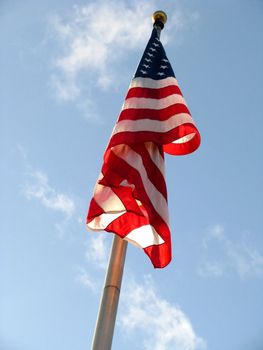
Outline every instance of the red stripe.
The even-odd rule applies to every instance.
[[[92,198],[89,209],[87,219],[87,223],[88,223],[94,219],[95,217],[100,215],[104,213],[103,209],[100,207],[94,199],[95,198]]]
[[[152,204],[152,203],[147,194],[143,185],[141,177],[138,171],[129,165],[123,160],[117,157],[111,150],[107,151],[110,153],[109,160],[112,163],[118,168],[118,172],[123,178],[128,180],[128,182],[135,184],[136,188],[136,199],[140,200],[143,204],[146,211],[149,217],[149,222],[155,229],[158,233],[165,241],[170,239],[170,233],[169,228],[167,225],[156,211]]]
[[[165,244],[159,245],[155,245],[144,248],[145,253],[148,255],[152,262],[155,268],[163,268],[169,264],[172,258],[171,249],[171,245],[170,241]]]
[[[195,151],[200,145],[201,141],[201,137],[199,132],[194,126],[194,130],[191,125],[187,124],[180,126],[179,129],[179,133],[176,135],[181,136],[178,138],[181,138],[185,136],[190,134],[191,132],[195,132],[195,135],[190,141],[176,144],[168,142],[168,143],[163,145],[163,151],[167,153],[173,155],[184,155],[189,154]],[[181,134],[182,136],[179,135]]]
[[[149,223],[146,217],[142,216],[140,216],[132,212],[127,212],[116,219],[111,223],[107,226],[106,231],[115,233],[116,234],[123,238],[127,235],[133,230]]]
[[[163,268],[171,261],[171,243],[170,230],[166,218],[166,203],[162,203],[165,207],[163,211],[159,201],[163,200],[161,193],[167,199],[166,185],[164,176],[153,160],[155,150],[164,158],[163,152],[178,155],[188,154],[196,150],[200,143],[200,135],[192,120],[188,119],[188,123],[175,127],[171,124],[175,120],[167,121],[174,116],[179,121],[180,114],[191,116],[180,89],[172,76],[171,78],[158,81],[141,78],[135,78],[131,85],[151,85],[158,88],[138,87],[134,86],[129,89],[125,100],[127,109],[121,111],[117,123],[121,121],[120,130],[128,129],[127,121],[141,121],[148,120],[149,124],[145,123],[135,123],[137,128],[141,125],[141,131],[128,131],[118,132],[112,136],[105,152],[102,170],[103,178],[98,182],[106,187],[105,198],[106,202],[109,188],[117,197],[111,198],[117,201],[118,196],[127,211],[123,213],[110,207],[107,219],[114,217],[110,214],[121,214],[108,225],[105,231],[113,232],[123,238],[132,231],[137,228],[150,224],[165,242],[158,245],[153,245],[144,249],[155,267]],[[100,206],[104,206],[103,202],[99,204],[92,198],[89,209],[87,221],[97,218],[98,222],[94,221],[91,226],[95,229],[99,228],[100,216],[104,211]],[[141,166],[141,160],[136,157],[141,157],[146,173],[140,169],[133,168],[134,163],[127,164],[133,160]],[[153,121],[162,122],[157,132],[143,130],[147,124],[152,129],[152,124],[158,128],[159,124]],[[173,142],[191,134],[195,134],[189,141],[177,144]],[[138,156],[132,154],[126,162],[123,158],[129,146],[129,152],[136,152]],[[144,187],[145,179],[141,179],[140,171],[151,182],[151,186]],[[152,149],[153,155],[148,153],[147,142],[155,144],[156,148]],[[174,128],[166,132],[159,132],[163,126]],[[164,57],[162,52],[160,57],[156,57],[157,61]],[[173,105],[163,108],[171,103]],[[147,104],[147,108],[141,108]],[[153,107],[163,109],[156,110]]]
[[[115,188],[111,188],[113,192],[117,195],[122,202],[128,212],[129,211],[135,213],[140,216],[143,216],[143,213],[141,211],[139,206],[135,200],[134,201],[133,191],[131,187],[119,186],[121,187]]]
[[[200,135],[196,127],[192,124],[184,124],[165,133],[151,132],[147,131],[133,132],[121,132],[113,135],[108,146],[108,149],[119,144],[133,144],[150,141],[160,145],[164,145],[163,150],[167,153],[175,155],[182,155],[186,154],[191,153],[197,149],[200,144]],[[172,142],[192,133],[196,133],[194,137],[190,141],[180,144],[173,144]]]
[[[186,105],[178,103],[170,106],[166,108],[158,110],[150,109],[139,109],[133,108],[122,110],[119,116],[118,121],[125,120],[133,120],[148,119],[155,120],[164,121],[170,118],[171,116],[176,115],[182,113],[186,113],[190,115],[190,113]]]
[[[115,220],[109,225],[106,227],[105,231],[114,233],[123,238],[127,235],[133,230],[147,224],[146,218],[139,217],[132,213],[129,212],[124,214]],[[144,248],[145,253],[148,255],[151,261],[155,268],[163,268],[168,265],[171,260],[171,243],[170,239],[167,241],[159,245],[154,245]]]
[[[182,95],[181,91],[179,87],[174,85],[170,85],[162,88],[157,89],[147,88],[138,87],[130,88],[130,89],[127,94],[126,99],[134,97],[143,98],[161,99],[173,94],[178,94],[182,96]]]
[[[167,201],[167,191],[166,187],[165,180],[161,172],[154,162],[152,160],[147,150],[144,145],[136,144],[132,144],[130,147],[137,153],[141,156],[145,170],[146,170],[149,180],[153,183],[156,188],[165,198]],[[159,149],[155,151],[159,152]],[[161,148],[163,147],[159,147],[157,148]]]

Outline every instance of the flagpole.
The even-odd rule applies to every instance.
[[[117,312],[122,280],[127,247],[127,241],[124,240],[116,235],[114,235],[108,268],[106,273],[105,282],[100,304],[92,345],[92,350],[111,350],[113,335]],[[164,26],[167,20],[167,15],[162,11],[155,11],[152,17],[153,24],[157,31],[160,38],[160,33]]]
[[[121,286],[123,272],[126,253],[127,247],[127,242],[116,235],[115,235],[112,246],[107,273],[106,274],[105,283],[100,305],[93,341],[92,350],[110,350],[111,348],[115,323]]]
[[[164,28],[164,25],[167,21],[167,16],[165,12],[159,10],[155,12],[154,12],[152,16],[153,25],[156,29],[158,34],[159,39],[160,37],[161,30]]]

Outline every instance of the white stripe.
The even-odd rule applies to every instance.
[[[127,211],[121,211],[123,212],[115,213],[104,213],[100,215],[95,217],[92,221],[87,224],[87,228],[93,231],[106,229],[109,224],[122,215]]]
[[[136,97],[128,98],[124,103],[122,107],[122,110],[129,109],[150,109],[157,110],[164,109],[172,105],[177,104],[182,104],[186,105],[186,103],[183,97],[179,94],[173,94],[166,97],[159,99],[144,98]]]
[[[165,133],[177,127],[186,123],[195,124],[192,118],[189,114],[184,113],[180,113],[171,117],[168,119],[163,121],[147,119],[133,120],[122,120],[118,122],[113,130],[112,136],[118,133],[123,132],[130,132],[147,131],[152,132]]]
[[[154,245],[159,245],[163,243],[164,243],[164,241],[151,225],[145,225],[131,231],[124,239],[130,242],[139,247],[144,248]]]
[[[141,156],[130,148],[129,146],[125,145],[121,145],[121,147],[117,146],[113,147],[112,150],[116,156],[122,159],[133,168],[139,172],[143,185],[147,195],[156,211],[160,215],[167,225],[169,225],[168,213],[168,209],[167,202],[163,195],[160,193],[149,179],[147,173],[143,164]]]
[[[105,212],[114,212],[126,210],[122,202],[116,194],[112,191],[110,187],[107,187],[97,183],[94,190],[94,199],[97,203],[103,210]]]
[[[145,147],[150,157],[153,162],[158,168],[161,172],[164,178],[165,178],[165,173],[164,160],[160,153],[158,148],[155,143],[151,142],[145,142]]]
[[[130,88],[137,87],[148,88],[157,89],[168,86],[173,85],[179,86],[177,81],[176,78],[172,77],[164,78],[166,79],[155,80],[150,78],[146,78],[138,77],[139,78],[135,78],[131,81]]]
[[[185,143],[190,141],[196,134],[197,133],[191,133],[179,139],[172,142],[172,143],[179,144]]]

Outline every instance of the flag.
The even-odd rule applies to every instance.
[[[200,135],[191,116],[159,37],[155,26],[130,86],[122,108],[105,152],[103,166],[94,190],[87,217],[87,227],[92,230],[104,230],[115,234],[143,249],[150,259],[155,268],[165,267],[171,260],[171,244],[164,165],[164,152],[174,155],[182,155],[190,153],[196,150],[200,143]]]

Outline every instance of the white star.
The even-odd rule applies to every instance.
[[[144,70],[140,70],[140,71],[142,74],[146,74],[148,73]]]
[[[146,68],[149,68],[150,66],[151,65],[144,64],[142,65]]]
[[[147,55],[151,57],[155,56],[154,55],[148,52],[147,51]]]
[[[148,63],[151,62],[152,62],[152,60],[147,58],[144,58],[144,61],[145,59]]]
[[[157,47],[161,46],[157,43],[154,43],[152,44],[156,47]]]
[[[169,67],[165,65],[161,65],[160,67],[161,69],[165,69]]]
[[[162,61],[167,63],[168,62],[169,62],[167,59],[163,58]]]
[[[162,72],[158,72],[157,75],[164,76],[162,75],[166,75]]]
[[[156,50],[155,48],[150,47],[149,49],[153,52],[157,51]]]

